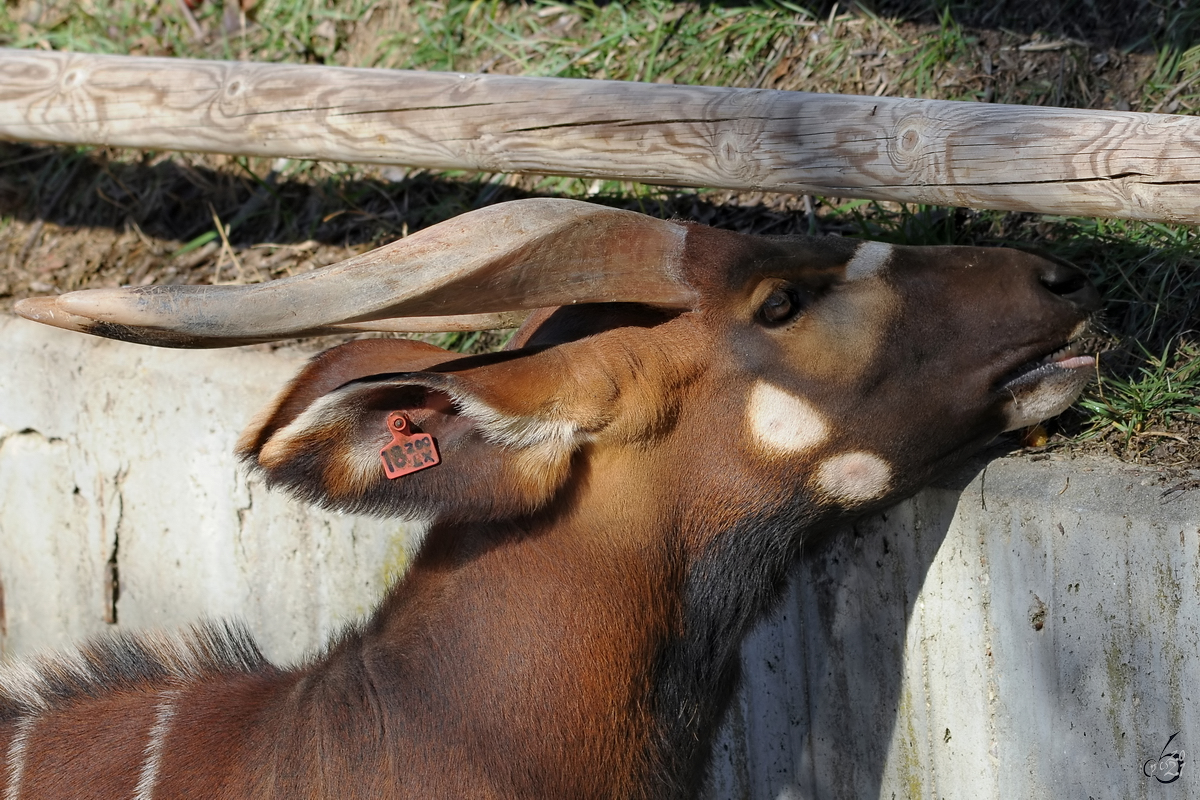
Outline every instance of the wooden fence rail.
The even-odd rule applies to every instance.
[[[1050,213],[1200,223],[1200,117],[688,86],[115,56],[0,49],[0,137],[67,144],[89,144],[501,172],[550,174],[744,190],[780,191]]]

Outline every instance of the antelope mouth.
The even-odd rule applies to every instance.
[[[998,390],[1006,394],[1015,394],[1036,386],[1046,380],[1081,375],[1083,371],[1095,367],[1095,359],[1092,355],[1080,355],[1081,340],[1074,340],[1038,359],[1032,360],[1009,372],[999,381]]]
[[[1090,370],[1096,365],[1096,358],[1090,355],[1080,355],[1081,341],[1076,339],[1042,357],[1024,364],[1001,378],[998,390],[1005,398],[1004,410],[1005,430],[1012,430],[1032,425],[1057,415],[1068,408],[1077,398],[1090,377]]]

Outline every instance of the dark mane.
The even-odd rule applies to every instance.
[[[95,639],[77,650],[48,656],[31,661],[6,664],[0,670],[0,722],[66,707],[77,700],[101,696],[116,691],[139,690],[188,682],[210,675],[257,672],[276,669],[263,655],[248,630],[239,623],[204,621],[180,632],[155,631],[123,634]]]

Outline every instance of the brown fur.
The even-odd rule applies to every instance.
[[[27,707],[0,691],[8,753],[22,724],[30,724],[20,797],[64,798],[84,784],[98,796],[130,796],[158,746],[153,797],[685,798],[699,791],[713,735],[738,679],[737,646],[752,624],[770,608],[803,541],[840,519],[900,498],[1003,429],[1008,399],[998,387],[1005,374],[1064,345],[1096,305],[1095,292],[1065,267],[1012,251],[897,249],[879,274],[848,282],[841,273],[857,244],[841,240],[757,239],[690,225],[679,269],[698,299],[691,311],[613,304],[537,312],[508,353],[466,358],[408,341],[376,340],[345,344],[314,359],[240,440],[240,452],[269,481],[315,502],[346,510],[425,517],[434,521],[413,564],[363,628],[349,631],[312,662],[292,670],[212,658],[188,673],[144,663],[145,679],[85,679],[63,699]],[[441,465],[390,482],[377,464],[391,411],[401,411],[439,442]],[[878,493],[853,470],[820,477],[842,463],[885,465],[887,481]],[[788,408],[821,422],[810,431],[789,430]],[[779,407],[754,410],[748,400],[763,385]],[[780,321],[762,316],[770,302],[799,312]]]

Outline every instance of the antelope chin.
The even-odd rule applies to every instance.
[[[1091,376],[1091,371],[1095,366],[1095,357],[1077,354],[1078,342],[1072,342],[1059,349],[1008,374],[998,387],[998,392],[1007,398],[1005,410],[1006,430],[1012,430],[1032,425],[1061,413],[1074,402]]]

